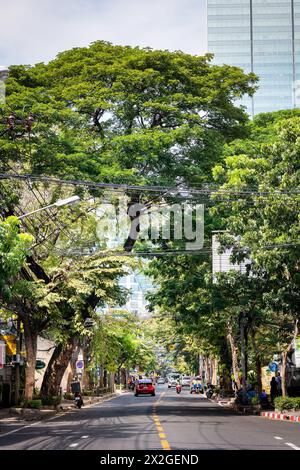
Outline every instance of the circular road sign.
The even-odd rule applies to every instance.
[[[278,367],[277,363],[273,362],[272,361],[269,365],[269,370],[272,372],[277,372],[278,368]]]

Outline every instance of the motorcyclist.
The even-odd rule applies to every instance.
[[[191,392],[192,390],[196,392],[197,388],[197,380],[194,378],[192,381],[191,388]]]
[[[202,391],[202,386],[201,382],[199,378],[197,378],[196,383],[196,388],[198,393],[200,393],[201,389]]]
[[[75,403],[78,408],[82,408],[80,407],[83,406],[84,403],[83,402],[82,396],[79,391],[75,392]]]
[[[176,392],[179,393],[181,392],[182,386],[180,379],[178,378],[176,381]]]

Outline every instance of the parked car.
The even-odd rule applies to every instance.
[[[160,376],[157,380],[157,384],[164,384],[165,382],[165,378],[161,377]]]
[[[150,379],[140,379],[136,385],[135,392],[135,396],[138,397],[139,395],[143,395],[148,394],[152,396],[155,396],[155,387],[152,380]]]
[[[182,387],[190,387],[191,381],[191,377],[189,376],[184,375],[181,379],[181,383]]]

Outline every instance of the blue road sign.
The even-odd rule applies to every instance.
[[[84,361],[82,360],[78,360],[76,363],[76,369],[83,369],[84,367]]]
[[[277,372],[278,368],[278,367],[277,363],[273,362],[271,362],[268,367],[270,368],[268,369],[272,372]]]

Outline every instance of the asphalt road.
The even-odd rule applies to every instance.
[[[200,396],[190,395],[187,389],[178,396],[174,389],[168,390],[166,386],[158,386],[156,397],[136,397],[131,393],[125,394],[100,404],[89,406],[48,420],[27,425],[9,426],[0,433],[0,450],[81,450],[184,450],[188,449],[251,450],[300,450],[300,424],[268,420],[262,417],[237,415]]]

